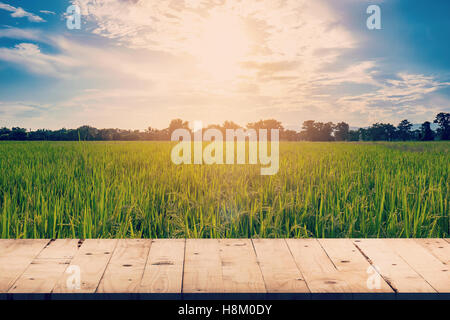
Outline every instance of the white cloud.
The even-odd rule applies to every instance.
[[[34,29],[23,29],[11,27],[9,27],[4,29],[0,29],[0,38],[7,38],[24,40],[28,40],[43,41],[42,33],[38,30]]]
[[[25,17],[31,22],[45,22],[45,20],[40,17],[39,16],[32,13],[26,11],[20,7],[16,7],[0,2],[0,9],[5,10],[11,12],[11,17],[16,18],[21,18]]]
[[[79,0],[74,2],[80,5],[90,31],[97,37],[106,38],[97,42],[81,41],[70,32],[57,37],[43,34],[33,30],[0,29],[0,36],[26,40],[12,48],[0,48],[0,60],[15,64],[33,73],[59,78],[68,83],[67,91],[71,92],[74,84],[89,83],[87,90],[75,91],[72,97],[61,99],[57,106],[78,112],[63,126],[76,126],[87,122],[98,127],[144,128],[149,125],[164,127],[171,118],[182,117],[188,120],[202,120],[206,123],[219,122],[230,118],[242,124],[264,117],[277,118],[290,127],[300,127],[303,120],[314,119],[320,121],[348,121],[352,125],[366,125],[376,121],[394,121],[408,113],[422,116],[445,106],[446,98],[437,99],[437,90],[450,84],[441,82],[433,76],[403,72],[386,77],[379,76],[382,69],[375,60],[353,59],[347,63],[340,59],[341,55],[359,47],[358,37],[339,23],[339,16],[323,1],[286,0],[236,1],[178,0],[156,1],[108,0]],[[43,51],[40,42],[51,44],[54,54]],[[352,86],[365,87],[349,91]]]
[[[56,15],[56,13],[52,11],[46,10],[40,10],[40,12],[45,14],[52,15]]]
[[[356,94],[339,98],[336,102],[336,112],[340,111],[354,117],[358,117],[361,125],[368,125],[372,123],[381,121],[393,123],[396,123],[405,118],[418,122],[422,121],[426,116],[431,117],[437,113],[448,109],[449,100],[435,94],[437,90],[445,87],[450,86],[450,83],[437,81],[434,77],[403,72],[396,74],[395,78],[390,79],[374,80],[376,88],[368,93]]]
[[[105,0],[94,1],[86,0],[75,0],[74,3],[80,6],[85,19],[94,23],[93,33],[115,40],[130,48],[145,48],[151,50],[167,52],[174,55],[191,55],[199,65],[210,67],[226,63],[230,56],[235,56],[236,63],[254,62],[263,67],[268,63],[279,63],[294,62],[298,67],[291,70],[290,75],[306,77],[326,64],[335,61],[342,49],[349,49],[356,45],[357,41],[348,30],[337,23],[337,16],[321,1],[289,0],[268,0],[247,2],[241,1],[139,1]],[[238,76],[251,76],[255,74],[242,69],[238,71]],[[220,61],[214,59],[216,55]]]
[[[24,124],[19,122],[24,118],[32,120],[39,119],[45,111],[48,106],[38,104],[30,102],[23,101],[9,102],[4,102],[0,101],[0,117],[2,120],[0,126],[10,126],[8,127],[17,126],[21,126]]]
[[[41,51],[38,45],[31,43],[21,43],[12,48],[0,48],[0,60],[19,65],[21,67],[33,73],[56,77],[67,77],[69,71],[80,65],[80,62],[68,56],[60,55],[52,55],[41,52]]]

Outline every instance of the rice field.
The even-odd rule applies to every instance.
[[[280,146],[280,170],[276,176],[261,176],[259,165],[173,165],[170,159],[172,144],[164,142],[1,142],[0,147],[0,238],[252,238],[361,237],[449,237],[449,188],[450,142],[364,143],[319,143],[283,142]]]

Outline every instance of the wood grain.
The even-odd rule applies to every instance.
[[[266,290],[262,273],[257,261],[255,252],[252,243],[250,239],[220,239],[219,242],[224,292],[239,293],[265,293]]]
[[[156,240],[153,240],[152,243],[144,274],[139,288],[139,292],[144,293],[181,293],[182,287],[184,261],[185,241],[184,239],[171,240],[166,239],[160,239]]]
[[[371,292],[393,293],[394,291],[378,273],[361,253],[353,244],[350,239],[318,239],[319,242],[336,267],[343,276],[354,293]]]
[[[184,267],[183,284],[182,293],[220,293],[224,292],[224,288],[219,243],[217,239],[187,239],[186,242],[185,262]]]
[[[144,272],[151,244],[151,240],[137,239],[123,239],[119,240],[98,287],[97,292],[100,293],[134,293],[138,291]]]
[[[78,250],[78,240],[68,239],[58,239],[49,243],[30,264],[25,271],[14,284],[9,291],[11,293],[46,293],[51,292],[59,278],[60,278],[65,271],[71,260]]]
[[[268,292],[279,293],[290,293],[297,292],[301,293],[310,292],[301,272],[298,268],[290,251],[284,239],[257,239],[252,240],[257,256],[258,261],[263,275],[266,287]]]
[[[442,239],[416,239],[415,241],[417,242],[429,251],[433,255],[446,265],[450,266],[450,244],[444,240]]]
[[[377,268],[383,277],[396,291],[401,293],[422,292],[436,292],[426,281],[426,280],[413,269],[387,244],[377,239],[360,239],[358,240],[353,240],[353,242],[372,262]]]
[[[272,293],[276,294],[333,293],[343,294],[372,293],[450,293],[450,245],[446,239],[222,239],[122,239],[92,239],[81,241],[74,239],[51,240],[0,240],[0,293],[115,293],[174,294]]]
[[[84,241],[82,245],[66,270],[66,272],[58,281],[53,291],[55,293],[95,293],[113,253],[118,240],[114,239],[89,239]],[[70,282],[77,273],[79,269],[81,279],[80,287],[73,286],[73,282]]]
[[[434,289],[440,293],[450,293],[450,268],[433,255],[426,249],[415,241],[410,239],[386,239],[385,242],[394,249],[399,256],[413,269],[425,279]]]
[[[330,259],[316,239],[287,239],[286,241],[297,265],[304,277],[309,288],[312,293],[351,293],[352,289],[351,288]]]
[[[49,240],[41,239],[43,240],[0,240],[0,293],[4,293],[8,291],[16,281],[23,273],[31,263],[33,260],[44,248],[48,244]]]

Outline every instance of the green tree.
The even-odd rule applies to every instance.
[[[171,121],[168,128],[167,127],[168,140],[170,140],[173,132],[178,129],[184,129],[189,130],[189,123],[186,121],[181,120],[183,119],[175,119]]]
[[[341,122],[334,126],[334,136],[336,141],[345,141],[349,140],[350,135],[349,126],[348,124],[344,122]]]
[[[232,121],[225,121],[222,126],[225,130],[228,129],[236,130],[242,128],[241,126],[237,124]]]
[[[303,122],[302,129],[304,131],[300,132],[301,138],[302,140],[313,141],[317,138],[318,134],[317,129],[315,125],[315,121],[313,120],[308,120]]]
[[[253,123],[248,123],[247,126],[248,129],[253,129],[257,131],[259,137],[259,130],[264,129],[268,131],[267,133],[268,139],[271,139],[271,134],[270,130],[279,130],[281,133],[284,129],[284,128],[281,122],[274,119],[270,119],[266,120],[261,120],[257,122]]]
[[[450,140],[450,113],[439,113],[434,121],[435,124],[436,122],[439,126],[438,131],[438,136],[439,134],[441,140]]]
[[[17,127],[13,127],[15,128],[12,128],[11,132],[9,135],[10,139],[13,140],[26,140],[27,138],[27,134],[26,129]]]
[[[367,129],[367,132],[368,140],[375,141],[391,141],[395,139],[396,133],[396,129],[392,124],[376,123]]]
[[[85,141],[90,141],[97,140],[98,129],[86,125],[81,127],[80,127],[77,129],[79,137],[80,140]]]
[[[421,125],[420,134],[420,140],[425,141],[430,141],[434,140],[434,137],[435,135],[432,129],[431,128],[431,123],[427,121]]]
[[[413,126],[413,124],[409,122],[409,121],[405,119],[400,122],[397,127],[397,133],[400,140],[406,141],[411,139],[412,138],[412,134],[411,130]]]
[[[253,123],[248,123],[246,128],[258,130],[263,129],[268,129],[266,130],[274,129],[283,130],[284,128],[280,121],[278,121],[274,119],[270,119],[266,120],[261,120],[257,122]]]
[[[303,131],[299,134],[303,140],[314,141],[332,141],[333,139],[332,135],[334,126],[334,124],[330,122],[326,123],[318,122],[313,121],[315,120],[308,120],[303,123]]]
[[[0,140],[9,140],[10,138],[9,136],[11,132],[11,130],[5,127],[1,127],[3,128],[0,128]]]

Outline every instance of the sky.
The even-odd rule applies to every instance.
[[[358,0],[73,0],[0,0],[0,126],[57,129],[89,125],[101,128],[144,129],[148,127],[163,128],[174,118],[211,124],[232,120],[242,125],[262,119],[275,118],[288,128],[299,129],[305,120],[345,122],[356,128],[378,122],[396,124],[405,118],[414,123],[433,120],[438,112],[450,112],[450,1]],[[366,22],[370,15],[366,11],[369,5],[378,5],[381,10],[381,29],[368,30]],[[79,6],[81,14],[81,29],[68,29],[66,9],[72,5]]]

